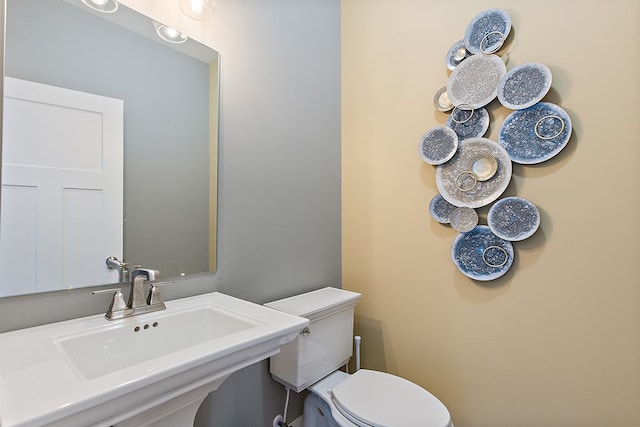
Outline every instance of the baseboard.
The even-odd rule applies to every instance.
[[[288,423],[288,426],[291,427],[303,427],[303,416],[301,416],[297,418],[290,423]]]

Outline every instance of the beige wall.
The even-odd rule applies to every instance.
[[[510,0],[419,1],[415,0],[342,0],[343,155],[343,287],[364,293],[357,310],[356,328],[363,336],[363,366],[403,375],[429,389],[449,407],[456,427],[589,427],[640,427],[640,170],[640,1],[636,0]],[[517,257],[511,271],[501,279],[486,283],[474,282],[459,273],[449,254],[456,232],[430,219],[427,203],[436,192],[435,168],[422,162],[417,151],[419,137],[429,128],[446,123],[446,115],[433,111],[432,98],[437,89],[445,85],[449,74],[443,62],[448,48],[463,35],[468,22],[482,9],[504,7],[512,17],[513,29],[509,68],[527,62],[543,62],[553,73],[553,88],[545,100],[560,104],[572,117],[573,137],[559,156],[538,166],[515,165],[513,179],[505,194],[523,196],[538,205],[543,223],[534,237],[514,244]],[[492,104],[490,108],[493,119],[489,136],[495,140],[507,110]]]

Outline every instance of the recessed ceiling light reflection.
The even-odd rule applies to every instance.
[[[217,7],[217,4],[216,0],[181,0],[180,5],[182,12],[189,17],[193,19],[203,21],[208,19],[212,17]]]
[[[94,10],[105,13],[113,13],[117,11],[118,7],[118,3],[114,0],[81,0],[85,5]]]
[[[159,37],[164,40],[168,42],[177,44],[186,42],[188,38],[185,34],[183,34],[176,30],[163,24],[160,24],[154,21],[154,26]]]

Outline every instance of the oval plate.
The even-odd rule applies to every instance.
[[[450,224],[450,215],[452,211],[456,209],[456,207],[445,200],[440,194],[436,194],[431,200],[429,205],[429,209],[431,217],[438,222],[444,224]]]
[[[572,129],[571,120],[568,114],[560,107],[552,103],[540,102],[528,108],[512,112],[504,121],[500,129],[498,141],[507,151],[513,162],[521,164],[535,164],[543,162],[557,155],[566,145],[571,135]]]
[[[499,82],[506,73],[506,66],[503,60],[496,55],[481,55],[472,56],[466,59],[457,66],[449,78],[447,86],[447,93],[449,98],[453,105],[458,106],[463,109],[478,109],[486,105],[496,98],[498,89]]]
[[[533,235],[537,230],[540,224],[540,213],[534,204],[524,198],[516,197],[507,197],[496,202],[489,211],[487,219],[488,225],[492,232],[497,236],[503,239],[511,241],[521,241]]]
[[[483,225],[479,225],[469,232],[458,234],[452,245],[451,255],[454,263],[463,274],[472,279],[480,281],[487,281],[496,279],[502,276],[511,268],[514,258],[514,251],[512,243],[497,236],[492,233],[488,226]]]
[[[527,108],[541,101],[551,88],[552,82],[552,74],[548,67],[543,64],[537,63],[526,63],[513,68],[506,73],[499,82],[497,96],[501,104],[507,108],[515,110]]]
[[[464,43],[466,47],[471,53],[476,54],[487,52],[494,52],[500,48],[510,33],[511,27],[511,19],[509,15],[505,10],[499,9],[488,9],[481,12],[476,16],[472,20],[468,25],[465,32]],[[490,39],[488,35],[498,33],[502,36]]]
[[[432,165],[440,165],[450,160],[454,155],[458,147],[458,136],[453,130],[445,126],[437,126],[426,132],[420,139],[419,150],[421,156],[424,161]]]

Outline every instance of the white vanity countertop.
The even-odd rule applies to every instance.
[[[166,310],[108,322],[102,314],[0,334],[0,426],[5,427],[38,426],[62,419],[77,412],[89,410],[111,400],[140,390],[161,381],[173,381],[173,387],[187,371],[194,373],[203,367],[221,363],[222,372],[241,359],[278,351],[280,346],[294,339],[302,328],[308,325],[308,320],[215,292],[166,302]],[[168,335],[183,332],[200,337],[198,342],[189,346],[172,349],[169,353],[111,371],[106,371],[93,375],[86,375],[62,348],[61,342],[68,337],[81,337],[113,330],[132,330],[138,325],[150,324],[159,321],[158,333]],[[196,332],[190,328],[163,326],[169,324],[171,315],[184,313],[201,308],[214,310],[250,322],[251,326],[244,329],[202,338],[202,331],[207,331],[207,325],[192,325]],[[114,357],[129,357],[121,354],[108,356],[111,362]],[[111,345],[105,341],[105,351]]]

